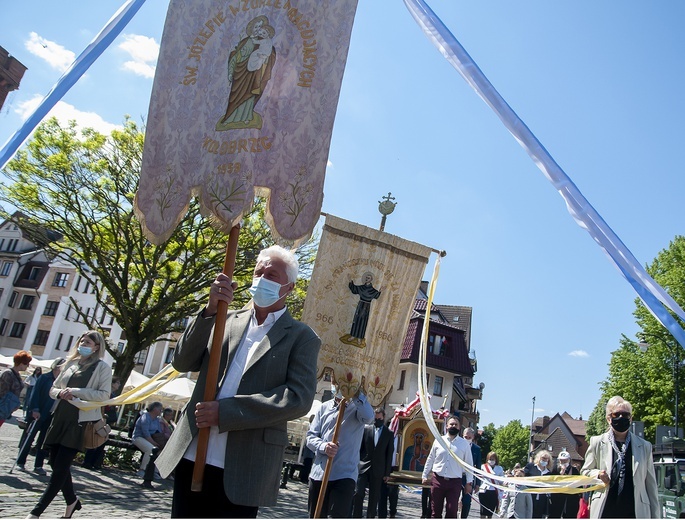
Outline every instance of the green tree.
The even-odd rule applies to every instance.
[[[591,416],[592,427],[587,430],[588,435],[596,435],[606,430],[605,403],[612,396],[619,395],[631,402],[635,419],[645,422],[645,438],[654,442],[657,425],[674,425],[675,388],[681,389],[683,380],[681,366],[684,357],[682,348],[671,335],[653,316],[640,300],[636,298],[636,308],[633,314],[641,331],[637,333],[637,342],[623,335],[620,340],[619,348],[612,353],[607,379],[600,384],[601,396]],[[647,266],[647,271],[674,299],[682,308],[685,304],[685,236],[676,236],[667,249],[661,251],[652,264]],[[678,416],[679,425],[683,425],[683,415],[681,407]],[[684,322],[673,315],[682,327]]]
[[[499,458],[500,464],[503,468],[510,469],[517,463],[523,466],[526,464],[530,442],[530,429],[522,425],[521,421],[517,419],[511,421],[506,425],[497,429],[495,436],[492,443],[492,451],[496,452]]]
[[[590,438],[593,436],[599,435],[605,432],[607,428],[607,423],[605,417],[605,403],[601,398],[588,418],[586,425],[586,439],[589,443]]]
[[[484,427],[483,426],[482,432],[478,438],[477,442],[480,447],[482,451],[483,460],[485,461],[485,458],[490,451],[492,451],[492,444],[495,437],[497,433],[497,429],[493,423],[490,423]]]
[[[90,317],[71,300],[85,326],[106,331],[106,323],[98,323],[103,311],[112,316],[122,328],[127,340],[126,349],[120,353],[109,344],[107,350],[115,359],[115,374],[125,380],[135,365],[136,355],[156,342],[182,330],[182,320],[197,313],[206,299],[211,280],[223,267],[227,236],[213,227],[200,213],[199,205],[194,201],[170,238],[160,245],[154,245],[146,239],[134,214],[133,203],[138,186],[144,135],[135,123],[127,118],[122,129],[105,136],[91,129],[79,131],[73,121],[64,128],[54,118],[41,125],[25,148],[20,151],[3,172],[7,180],[0,185],[0,201],[18,210],[14,215],[26,236],[44,249],[51,257],[69,262],[94,288],[99,309]],[[240,235],[234,278],[239,285],[233,307],[240,307],[250,298],[244,289],[249,286],[257,252],[274,242],[264,221],[264,204],[262,200],[244,219]],[[316,245],[311,241],[298,251],[302,270],[309,274]],[[306,285],[303,281],[295,293],[290,309],[301,310]],[[59,234],[60,240],[49,239],[44,230]],[[9,211],[3,208],[3,217],[12,218]]]

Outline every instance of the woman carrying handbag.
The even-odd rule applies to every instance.
[[[50,390],[50,396],[57,400],[53,409],[53,418],[46,437],[45,446],[50,449],[49,463],[53,471],[47,487],[42,496],[27,518],[38,518],[61,490],[67,506],[63,518],[71,518],[75,510],[81,510],[81,503],[74,491],[70,469],[76,454],[84,449],[84,432],[86,424],[102,419],[100,407],[89,410],[80,410],[70,402],[75,399],[97,402],[106,400],[110,397],[112,376],[111,367],[103,361],[106,342],[101,333],[90,330],[82,334],[70,351],[63,369]]]

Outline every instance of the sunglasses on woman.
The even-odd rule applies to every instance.
[[[617,418],[621,417],[629,419],[631,418],[631,414],[630,412],[622,411],[620,412],[614,412],[610,414],[611,418]]]

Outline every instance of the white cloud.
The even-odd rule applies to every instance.
[[[75,53],[54,42],[48,40],[40,36],[36,32],[31,32],[28,40],[24,43],[27,50],[36,56],[46,61],[52,67],[63,73],[75,60]]]
[[[55,117],[59,120],[60,124],[65,125],[71,120],[75,120],[79,128],[93,128],[99,132],[108,135],[113,130],[122,126],[112,124],[104,120],[101,116],[94,112],[84,112],[67,103],[60,101],[51,109],[46,118]],[[19,103],[15,111],[24,120],[28,118],[33,112],[43,99],[42,95],[37,95],[26,101]]]
[[[153,78],[155,73],[155,66],[144,63],[132,61],[126,61],[123,65],[123,69],[128,71],[140,76],[147,78]]]
[[[330,162],[330,159],[328,159],[326,167],[329,168],[333,168],[333,164],[331,160]]]
[[[146,36],[133,34],[128,34],[123,36],[123,41],[118,47],[129,55],[133,59],[126,61],[123,65],[123,69],[146,78],[154,78],[155,66],[159,53],[159,44],[152,38]]]
[[[577,357],[584,357],[582,358],[590,357],[589,353],[583,350],[576,350],[569,352],[568,356]]]

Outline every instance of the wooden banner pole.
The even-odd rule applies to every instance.
[[[221,352],[228,308],[228,303],[219,300],[218,304],[209,362],[204,393],[204,402],[216,400],[219,367],[221,358]],[[191,490],[198,493],[202,490],[208,443],[210,431],[210,427],[206,427],[199,430],[198,443],[192,479]],[[230,230],[224,264],[222,272],[232,279],[235,267],[240,227],[239,223]],[[192,409],[187,413],[195,413]]]
[[[315,511],[314,518],[322,518],[321,513],[323,506],[324,499],[330,474],[333,459],[329,457],[326,464],[319,494]],[[339,435],[340,428],[344,415],[347,403],[346,398],[340,402],[337,420],[331,442],[337,444]]]

